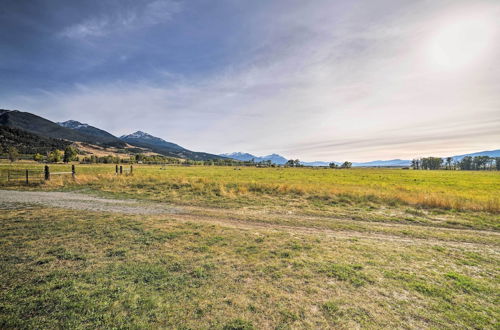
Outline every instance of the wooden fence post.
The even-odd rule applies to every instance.
[[[115,170],[116,175],[120,174],[119,173],[119,167],[120,166],[116,165]]]
[[[26,171],[26,185],[29,185],[29,172],[27,168]]]
[[[75,165],[72,165],[72,176],[74,180],[76,175]]]
[[[132,176],[133,172],[133,167],[134,166],[130,165],[130,173]]]
[[[123,168],[121,164],[119,168],[120,170],[120,174],[124,173],[123,172]]]
[[[45,180],[50,180],[50,173],[49,166],[47,165],[45,165],[44,173],[45,175]]]

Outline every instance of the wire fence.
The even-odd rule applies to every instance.
[[[0,184],[4,185],[31,184],[38,184],[50,180],[54,177],[65,176],[70,176],[75,180],[77,172],[75,165],[71,165],[70,169],[65,171],[66,167],[57,166],[56,168],[46,165],[42,168],[0,168]],[[125,176],[133,175],[133,165],[128,166],[116,165],[115,170],[115,175],[127,175]]]
[[[45,177],[44,170],[38,169],[0,169],[0,182],[4,184],[23,184],[40,183],[44,181]]]

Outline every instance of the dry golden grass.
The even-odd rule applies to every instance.
[[[396,204],[403,204],[421,207],[475,211],[500,212],[500,172],[494,171],[419,171],[392,169],[361,169],[341,170],[298,168],[277,169],[273,168],[244,168],[235,171],[232,167],[185,167],[135,166],[134,176],[114,176],[114,165],[77,165],[77,180],[73,185],[90,186],[95,189],[104,191],[137,195],[144,198],[163,199],[171,195],[182,195],[186,197],[206,198],[212,203],[212,197],[217,196],[235,200],[240,199],[266,196],[285,198],[289,196],[300,196],[327,200],[341,197],[354,201],[369,201],[391,205]],[[67,184],[73,184],[64,178],[54,177],[47,187],[60,187],[65,179]],[[52,165],[56,169],[65,165]],[[2,168],[13,167],[4,164]]]
[[[179,190],[196,195],[215,195],[235,199],[240,197],[265,195],[274,196],[303,196],[327,199],[337,196],[342,196],[356,200],[371,200],[386,203],[399,203],[423,207],[477,211],[500,212],[500,173],[496,172],[421,171],[366,169],[343,170],[281,169],[247,169],[236,171],[229,167],[215,168],[194,168],[172,167],[162,171],[155,167],[137,167],[133,177],[96,176],[92,175],[79,175],[78,182],[85,184],[94,182],[93,186],[109,191],[118,190],[127,190],[155,198],[160,187],[166,191]],[[148,190],[153,190],[154,194],[149,193]]]

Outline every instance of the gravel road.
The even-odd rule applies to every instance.
[[[66,192],[24,191],[0,190],[0,209],[18,208],[27,205],[38,205],[71,209],[143,215],[171,214],[174,219],[181,221],[198,222],[202,221],[207,223],[218,224],[241,229],[254,230],[273,230],[284,231],[296,234],[314,234],[330,236],[336,238],[350,238],[348,237],[371,239],[386,241],[397,241],[403,244],[415,244],[424,242],[428,244],[443,244],[462,248],[483,250],[488,246],[481,243],[446,241],[433,238],[408,238],[388,233],[371,233],[346,230],[333,230],[325,228],[316,228],[305,226],[297,226],[272,223],[272,217],[277,215],[281,218],[296,219],[294,215],[256,213],[249,210],[244,211],[254,216],[250,219],[240,219],[239,210],[215,209],[187,206],[180,207],[157,203],[134,200],[106,199],[87,195],[82,193]],[[435,228],[441,231],[475,233],[481,235],[495,236],[500,235],[493,231],[470,230],[446,228]],[[382,226],[411,228],[415,225],[403,224],[379,223],[355,221],[359,224]],[[325,220],[324,217],[301,216],[307,225],[307,220]],[[345,222],[349,220],[331,218],[332,221]],[[497,254],[496,245],[493,249]],[[265,221],[270,215],[269,222]]]
[[[16,205],[40,205],[81,210],[85,210],[134,214],[173,214],[182,212],[180,208],[170,206],[137,201],[133,200],[108,199],[90,196],[85,194],[69,192],[46,192],[24,191],[0,190],[0,208],[10,208]]]

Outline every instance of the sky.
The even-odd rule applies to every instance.
[[[192,150],[215,153],[248,152],[258,155],[276,153],[306,161],[362,161],[429,156],[446,156],[500,148],[500,1],[496,0],[328,0],[261,0],[245,1],[223,0],[96,0],[78,1],[56,0],[0,0],[0,108],[27,111],[54,121],[77,120],[106,130],[118,136],[141,130]]]

